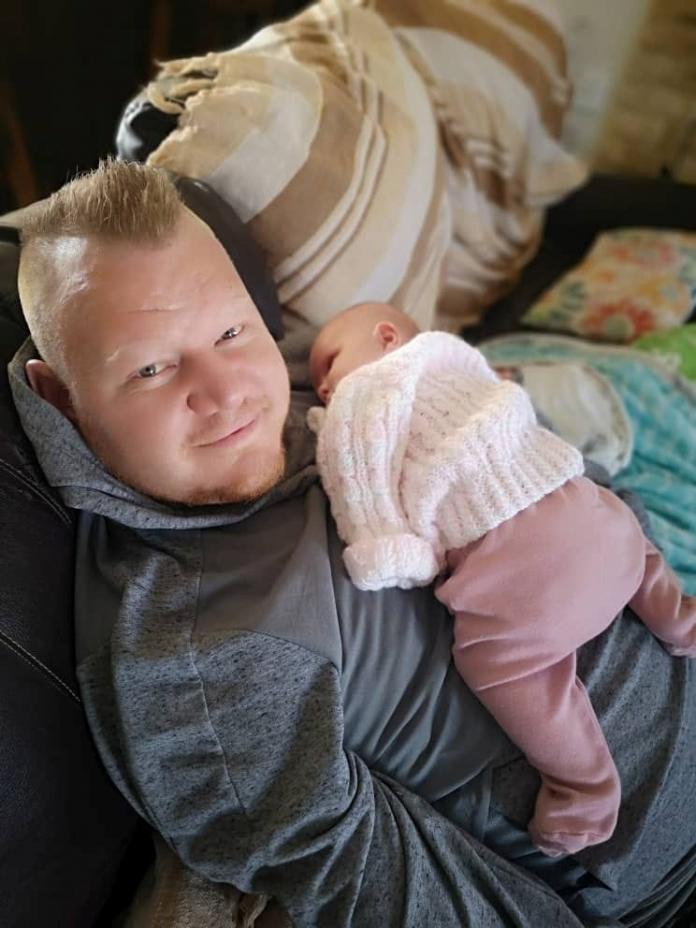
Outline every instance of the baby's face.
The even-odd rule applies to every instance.
[[[381,357],[384,352],[384,347],[374,330],[375,326],[374,321],[367,322],[360,318],[360,313],[352,316],[338,317],[322,329],[312,347],[310,354],[310,372],[314,389],[322,403],[328,403],[337,385],[343,378],[356,369]]]

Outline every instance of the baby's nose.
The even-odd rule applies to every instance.
[[[330,395],[330,386],[325,379],[319,386],[317,390],[317,395],[322,403],[325,404],[327,403]]]

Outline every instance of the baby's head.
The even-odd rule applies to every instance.
[[[310,354],[310,370],[313,386],[320,400],[324,403],[328,402],[339,381],[354,370],[381,357],[385,354],[403,345],[420,332],[411,318],[387,303],[367,302],[353,306],[337,315],[322,328],[313,344]]]

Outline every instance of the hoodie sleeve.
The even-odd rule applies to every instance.
[[[123,789],[192,870],[212,880],[232,884],[244,891],[271,894],[286,908],[295,926],[371,928],[474,925],[579,928],[579,923],[552,891],[487,850],[408,791],[370,771],[358,756],[344,749],[340,678],[332,663],[294,644],[255,633],[243,633],[209,642],[191,657],[194,676],[172,691],[171,680],[186,679],[181,666],[169,668],[166,654],[160,666],[120,695],[114,712],[104,710],[104,701],[92,692],[89,704],[103,706],[98,724],[103,738],[111,727],[110,748],[102,755]]]

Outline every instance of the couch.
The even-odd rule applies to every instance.
[[[149,837],[127,804],[109,781],[92,746],[82,711],[74,672],[72,602],[72,566],[76,520],[44,481],[14,412],[4,367],[27,334],[15,288],[18,253],[17,216],[0,222],[0,500],[0,752],[0,924],[5,928],[59,927],[92,928],[110,925],[127,906],[152,857]],[[624,225],[670,226],[696,229],[696,187],[680,186],[667,179],[646,180],[596,175],[581,189],[549,211],[542,247],[511,293],[494,306],[470,336],[474,340],[515,329],[521,313],[554,278],[576,262],[599,230]],[[248,285],[266,308],[270,327],[277,319],[273,291],[252,244],[244,241],[243,227],[230,216],[236,248],[251,248],[252,254],[230,251],[232,256],[250,262]],[[202,184],[197,184],[191,202],[213,227],[226,221],[223,210]],[[674,923],[682,928],[696,923],[693,894]]]

